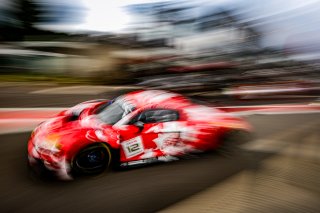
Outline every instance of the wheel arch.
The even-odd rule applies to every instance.
[[[78,149],[78,150],[70,159],[70,168],[72,173],[75,174],[79,174],[77,170],[76,172],[77,167],[75,166],[75,162],[78,156],[79,156],[83,153],[81,152],[85,152],[91,148],[98,147],[104,148],[104,149],[108,154],[108,162],[104,170],[108,170],[110,168],[115,166],[112,165],[114,165],[117,159],[117,154],[119,151],[111,147],[108,143],[99,141],[95,142],[94,142],[87,144],[84,146]],[[88,170],[84,173],[90,174],[89,170]],[[98,175],[101,172],[97,172]],[[95,172],[91,173],[94,174],[95,174]]]
[[[117,152],[119,152],[119,149],[112,147],[109,143],[101,141],[93,141],[95,142],[88,143],[83,146],[82,146],[75,151],[72,155],[72,157],[70,156],[71,158],[70,159],[71,163],[73,159],[82,151],[86,149],[91,147],[100,145],[104,147],[111,156],[115,154]]]

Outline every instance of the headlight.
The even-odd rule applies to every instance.
[[[44,138],[36,138],[35,141],[35,149],[36,147],[37,151],[42,152],[44,151],[45,152],[57,153],[61,151],[62,146],[60,142],[59,141],[59,135],[55,134],[51,134]]]

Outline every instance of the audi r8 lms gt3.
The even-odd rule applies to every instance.
[[[215,108],[196,104],[181,95],[164,91],[152,90],[148,91],[136,91],[121,96],[113,100],[94,100],[81,103],[60,113],[55,117],[42,123],[33,131],[28,144],[28,154],[29,164],[33,167],[41,165],[63,179],[69,179],[77,175],[101,173],[112,165],[119,167],[125,167],[162,161],[170,161],[191,153],[197,153],[216,149],[232,142],[226,138],[236,132],[249,132],[251,128],[249,124],[243,120]]]

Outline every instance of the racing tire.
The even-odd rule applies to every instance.
[[[107,145],[103,143],[97,143],[84,148],[84,149],[80,150],[76,156],[72,159],[71,164],[71,169],[73,176],[88,175],[97,175],[102,173],[107,170],[110,166],[112,159],[112,152],[108,145]]]

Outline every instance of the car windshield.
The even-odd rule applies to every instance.
[[[108,124],[112,125],[116,123],[120,120],[126,115],[134,110],[134,107],[122,99],[118,99],[109,105],[98,114],[98,118],[105,123]]]

